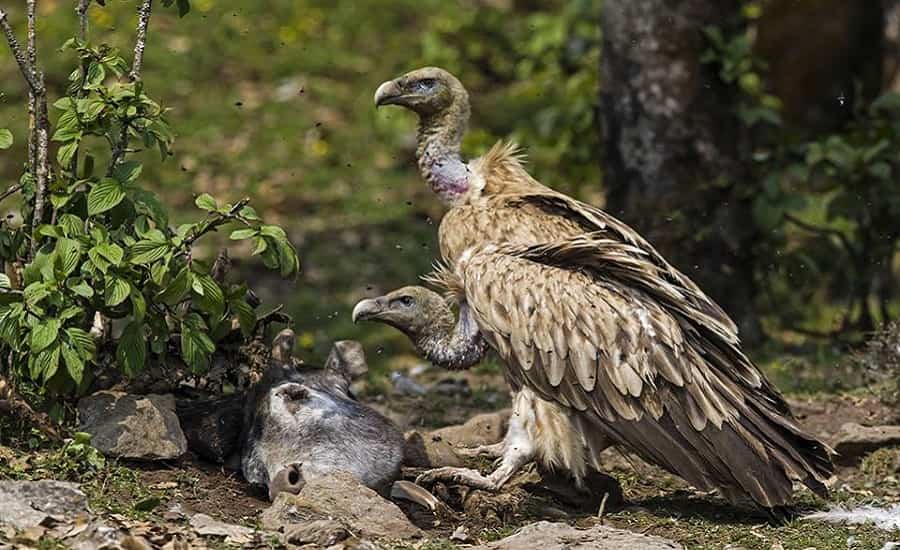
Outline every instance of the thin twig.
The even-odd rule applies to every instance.
[[[7,13],[0,8],[0,27],[2,29],[14,57],[26,82],[31,90],[36,93],[41,90],[32,70],[22,51],[21,47],[16,38],[7,20]]]
[[[132,83],[140,80],[149,21],[152,11],[152,0],[143,0],[138,10],[138,16],[137,33],[134,50],[133,64],[128,76]],[[121,161],[125,154],[128,142],[128,134],[130,125],[127,121],[123,121],[118,141],[113,150],[107,175],[111,175],[114,169]]]
[[[79,19],[79,39],[82,43],[86,41],[87,31],[87,16],[88,8],[90,4],[90,0],[80,0],[76,9],[76,13]]]
[[[249,198],[243,198],[231,207],[227,213],[215,213],[201,223],[199,227],[183,240],[182,245],[188,252],[194,241],[206,234],[216,229],[220,226],[231,222],[237,219],[239,213],[249,202]]]
[[[137,38],[135,43],[133,65],[128,77],[133,81],[139,80],[142,66],[148,26],[152,8],[152,0],[143,0],[138,12]]]
[[[10,196],[18,192],[22,189],[22,184],[15,184],[10,186],[7,190],[0,195],[0,201],[4,200]]]

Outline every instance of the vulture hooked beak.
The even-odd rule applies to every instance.
[[[400,86],[394,79],[383,83],[378,87],[375,93],[374,100],[376,107],[379,107],[385,105],[400,104],[404,95]]]
[[[357,323],[358,321],[376,319],[384,312],[387,303],[383,296],[378,298],[362,300],[356,304],[352,312],[352,319],[353,323]]]

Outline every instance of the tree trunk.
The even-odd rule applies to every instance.
[[[608,210],[637,229],[682,271],[692,278],[737,321],[744,342],[757,340],[761,334],[754,310],[753,244],[756,231],[751,216],[750,167],[746,160],[744,130],[735,112],[737,89],[721,82],[714,67],[699,61],[708,44],[701,30],[707,25],[719,25],[725,30],[739,12],[741,3],[735,0],[605,0],[603,10],[603,37],[601,110],[605,134],[605,175]]]

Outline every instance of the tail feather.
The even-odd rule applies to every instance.
[[[726,422],[719,428],[709,423],[701,432],[694,429],[682,407],[672,406],[657,420],[646,414],[639,420],[610,422],[597,417],[593,417],[593,424],[615,441],[632,449],[645,459],[683,478],[702,491],[716,489],[733,503],[744,503],[748,498],[761,508],[774,509],[790,505],[793,491],[793,478],[797,478],[818,495],[825,497],[828,492],[823,482],[833,471],[827,446],[800,431],[790,420],[763,414],[748,406],[734,424]]]

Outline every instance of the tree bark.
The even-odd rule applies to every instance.
[[[761,331],[754,310],[753,246],[755,231],[751,215],[750,168],[746,158],[745,132],[735,112],[738,90],[721,82],[714,67],[699,61],[708,44],[701,30],[708,25],[719,25],[726,31],[739,12],[741,3],[735,0],[605,0],[603,10],[603,51],[601,67],[601,107],[605,138],[605,179],[607,183],[607,209],[637,229],[681,270],[693,279],[737,321],[744,341],[758,340]]]

